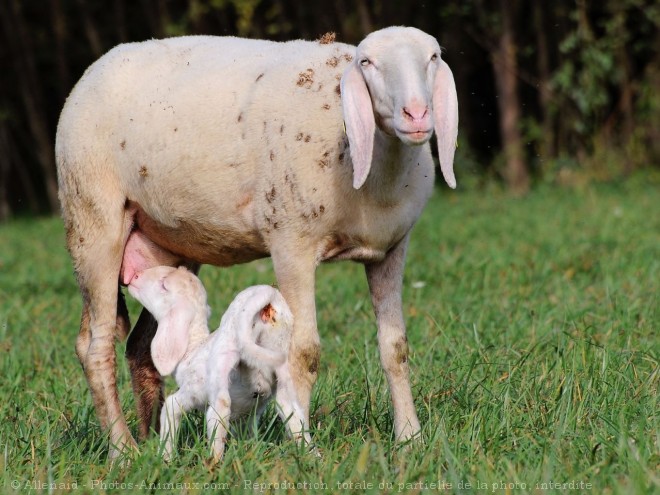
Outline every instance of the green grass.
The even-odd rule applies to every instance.
[[[392,413],[385,380],[379,366],[374,321],[361,265],[344,263],[322,266],[317,273],[318,318],[322,340],[322,365],[312,404],[313,437],[325,455],[318,461],[287,440],[272,409],[266,414],[256,438],[230,440],[223,464],[212,469],[207,463],[202,417],[192,413],[184,423],[178,456],[169,466],[160,461],[157,438],[141,445],[142,455],[126,468],[107,464],[107,441],[98,426],[84,378],[73,351],[81,306],[59,219],[19,220],[0,227],[0,462],[2,493],[33,491],[51,482],[58,491],[107,492],[148,492],[173,487],[175,492],[192,492],[208,483],[242,493],[246,482],[289,483],[271,493],[294,493],[295,483],[312,483],[308,492],[374,493],[406,491],[500,493],[660,493],[659,363],[660,199],[659,184],[646,175],[621,184],[569,189],[542,188],[520,200],[497,191],[453,193],[442,187],[436,193],[413,234],[405,277],[404,305],[409,333],[413,392],[423,429],[423,443],[401,450],[392,441]],[[217,326],[222,311],[237,292],[250,284],[274,282],[269,259],[224,271],[208,267],[201,272],[214,310],[210,323]],[[132,429],[137,425],[122,344],[118,344],[120,393]],[[131,302],[133,320],[139,307]]]

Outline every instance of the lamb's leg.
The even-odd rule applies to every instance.
[[[213,356],[213,361],[208,363],[208,381],[207,388],[213,391],[209,399],[209,406],[206,413],[207,434],[211,444],[211,453],[215,462],[219,461],[223,455],[229,425],[231,409],[230,384],[231,372],[239,364],[240,356],[238,351],[235,347],[233,350],[225,349],[219,356]]]
[[[406,252],[409,236],[407,235],[399,244],[388,253],[383,261],[366,265],[366,272],[378,327],[378,340],[381,363],[388,381],[394,412],[394,427],[395,437],[399,442],[411,439],[419,433],[420,427],[413,401],[409,377],[408,354],[408,346],[402,308],[402,283]]]
[[[277,250],[273,249],[271,254],[279,288],[291,310],[294,318],[294,325],[289,355],[290,370],[300,406],[302,407],[304,421],[308,424],[312,388],[317,379],[318,369],[320,361],[320,342],[316,320],[315,295],[315,275],[316,261],[314,255],[296,252],[296,247],[287,250],[282,246]]]
[[[222,386],[213,400],[211,401],[206,413],[207,433],[211,446],[211,451],[214,462],[220,461],[223,457],[227,434],[229,427],[231,408],[231,399],[229,393],[229,382],[227,378],[226,388]]]
[[[163,408],[160,415],[160,439],[163,444],[163,458],[168,461],[172,458],[181,421],[182,415],[194,407],[191,397],[180,390],[179,391],[167,397]]]
[[[137,322],[128,339],[126,347],[126,356],[129,366],[133,391],[137,408],[139,427],[139,438],[142,440],[146,439],[152,425],[157,433],[159,429],[158,419],[164,398],[163,389],[163,380],[156,369],[151,357],[150,346],[157,329],[157,323],[153,317],[147,310],[143,309]]]

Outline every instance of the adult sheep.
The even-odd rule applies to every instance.
[[[128,313],[117,283],[129,281],[135,272],[155,264],[208,264],[227,266],[271,255],[278,284],[295,317],[290,362],[301,405],[308,418],[311,389],[318,373],[320,341],[317,328],[314,291],[316,266],[322,261],[353,260],[364,264],[377,320],[379,352],[393,402],[395,437],[401,441],[415,436],[420,429],[411,394],[401,296],[404,261],[409,235],[433,189],[435,171],[428,142],[436,129],[442,173],[449,186],[454,187],[453,160],[458,124],[456,89],[436,39],[414,28],[394,27],[373,32],[356,47],[338,43],[295,41],[284,43],[226,37],[195,36],[121,45],[108,52],[87,70],[66,101],[58,127],[56,145],[59,191],[69,250],[83,297],[83,309],[76,349],[87,379],[102,428],[110,432],[110,457],[134,445],[117,396],[114,340],[129,333]],[[126,345],[134,387],[138,397],[141,435],[145,435],[161,397],[162,382],[149,357],[149,347],[156,325],[144,310]]]

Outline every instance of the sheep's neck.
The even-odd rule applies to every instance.
[[[410,161],[404,159],[406,154],[418,153],[423,146],[413,147],[404,144],[397,137],[393,137],[376,128],[374,139],[374,147],[371,168],[365,187],[370,194],[384,202],[389,202],[393,197],[397,197],[405,185]]]

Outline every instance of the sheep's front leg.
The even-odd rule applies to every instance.
[[[172,458],[181,421],[182,415],[193,408],[193,404],[189,395],[184,393],[180,390],[174,394],[168,396],[161,412],[160,421],[160,439],[163,444],[163,457],[167,462]]]
[[[395,437],[399,442],[411,439],[419,433],[420,427],[414,406],[409,377],[408,354],[408,346],[402,308],[402,282],[406,251],[409,238],[409,234],[388,253],[383,261],[366,265],[366,272],[378,327],[378,341],[381,361],[389,386],[394,412],[394,425]]]
[[[288,361],[299,404],[302,408],[304,422],[308,424],[312,388],[316,380],[320,361],[320,342],[316,320],[315,295],[315,275],[316,261],[313,253],[300,253],[297,246],[291,246],[289,250],[280,245],[278,250],[273,250],[271,254],[279,288],[291,310],[294,318],[294,325]]]

